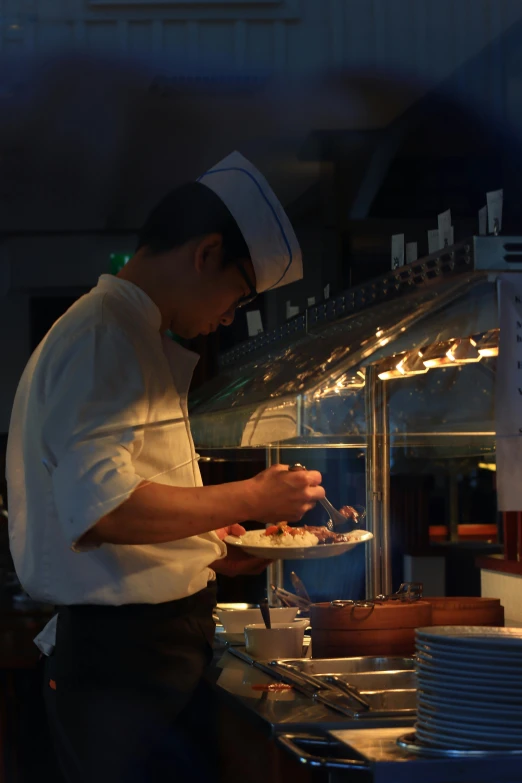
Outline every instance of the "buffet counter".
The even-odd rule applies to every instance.
[[[268,690],[278,679],[254,665],[240,648],[228,649],[217,642],[210,679],[217,701],[220,751],[220,779],[229,783],[247,779],[251,783],[282,783],[291,780],[297,783],[349,783],[357,780],[380,783],[516,783],[522,780],[522,755],[505,753],[460,757],[433,758],[419,757],[414,751],[398,747],[397,738],[412,736],[415,716],[370,718],[343,715],[298,689]]]

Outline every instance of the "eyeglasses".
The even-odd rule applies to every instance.
[[[249,288],[249,293],[244,295],[240,297],[236,304],[236,308],[241,308],[253,301],[258,295],[258,293],[255,287],[249,277],[246,271],[241,263],[236,262],[236,265],[242,276]]]

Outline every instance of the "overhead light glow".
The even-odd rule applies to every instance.
[[[493,329],[484,333],[484,334],[477,338],[476,346],[480,356],[485,358],[498,356],[499,348],[499,329]]]
[[[446,353],[446,355],[450,362],[456,366],[479,362],[481,360],[481,356],[473,340],[468,338],[464,339],[455,340]]]

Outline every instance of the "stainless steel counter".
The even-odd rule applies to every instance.
[[[367,722],[345,716],[294,689],[283,692],[256,690],[255,686],[272,684],[275,680],[263,671],[217,646],[212,680],[220,699],[224,700],[238,717],[241,725],[246,725],[263,734],[268,742],[282,754],[294,757],[295,770],[323,772],[320,780],[329,783],[353,783],[360,780],[370,783],[500,783],[522,783],[522,762],[520,757],[498,755],[480,758],[423,758],[400,749],[396,743],[397,737],[413,732],[413,719],[409,717]]]
[[[409,753],[397,746],[397,739],[406,732],[402,728],[362,729],[356,730],[350,729],[334,730],[328,733],[336,750],[335,757],[327,758],[323,748],[315,755],[308,750],[302,751],[298,748],[299,739],[281,736],[282,744],[291,750],[304,766],[329,770],[328,783],[353,783],[355,773],[374,783],[448,783],[519,783],[522,779],[522,769],[521,756],[500,753],[473,758],[428,758]]]

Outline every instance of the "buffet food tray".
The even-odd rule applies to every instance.
[[[298,691],[348,717],[364,721],[400,718],[414,720],[416,713],[416,684],[413,658],[391,657],[366,657],[331,659],[296,659],[265,661],[255,660],[240,648],[230,648],[230,653],[246,661],[278,681],[290,684]]]

